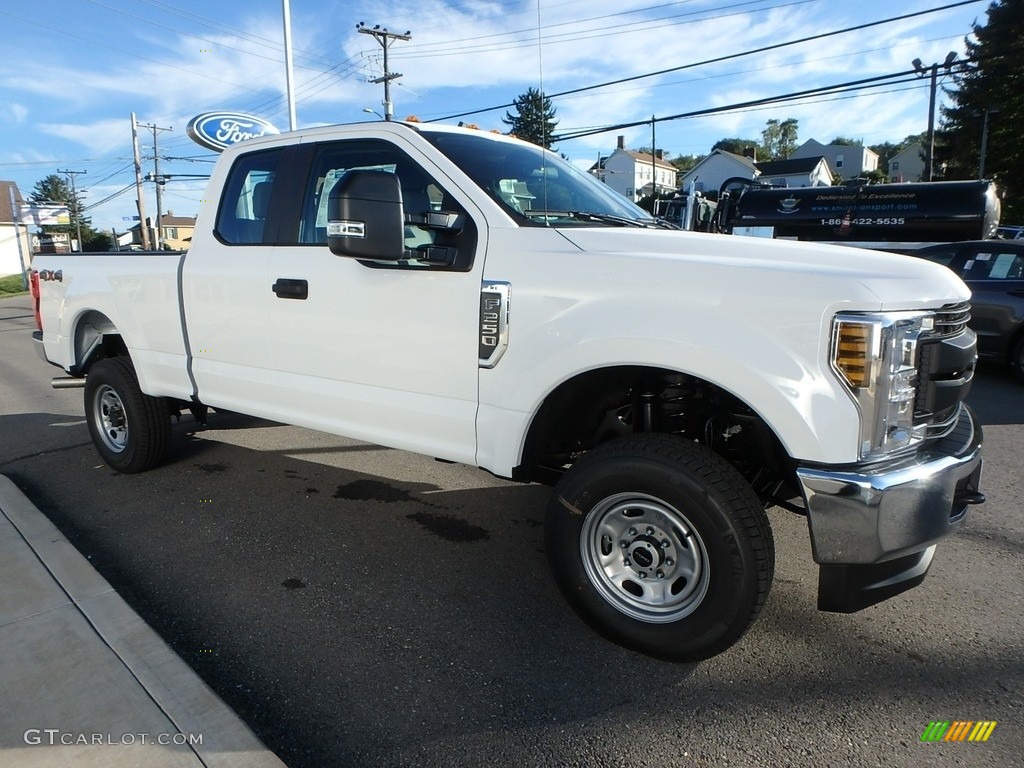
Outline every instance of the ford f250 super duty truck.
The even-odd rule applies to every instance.
[[[555,485],[546,520],[546,549],[557,583],[580,615],[612,640],[645,653],[678,661],[703,659],[736,643],[760,612],[772,582],[775,552],[766,508],[775,504],[808,517],[811,556],[819,564],[818,607],[827,611],[854,612],[922,582],[938,541],[960,527],[968,505],[980,502],[981,430],[963,401],[975,370],[975,335],[967,328],[969,291],[950,271],[919,259],[846,248],[691,233],[670,229],[556,155],[514,138],[454,127],[382,122],[320,128],[250,140],[226,150],[216,166],[188,253],[38,256],[34,266],[40,326],[35,338],[43,357],[84,383],[85,416],[98,452],[113,469],[134,473],[157,466],[169,451],[172,415],[187,409],[200,417],[212,406],[477,466],[498,476]]]

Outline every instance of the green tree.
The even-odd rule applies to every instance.
[[[826,143],[827,145],[846,146],[863,146],[863,141],[842,136],[838,136]]]
[[[755,139],[736,138],[724,138],[719,140],[712,146],[711,151],[720,150],[743,156],[745,150],[757,149],[761,143]]]
[[[58,174],[50,174],[35,184],[29,198],[32,203],[60,203],[67,206],[70,214],[70,223],[65,225],[45,225],[41,227],[43,233],[49,234],[58,233],[67,233],[73,238],[77,237],[78,226],[80,224],[83,242],[78,247],[84,249],[87,242],[96,234],[91,225],[91,218],[84,215],[84,207],[79,194],[73,194],[71,186],[67,180]]]
[[[941,131],[937,132],[935,169],[944,169],[943,177],[951,179],[978,178],[984,118],[988,115],[988,131],[984,175],[996,179],[1005,192],[1003,203],[1003,220],[1013,222],[1024,221],[1024,126],[1024,24],[1024,0],[998,0],[988,6],[985,24],[974,22],[971,35],[965,38],[967,62],[956,65],[950,86],[945,89],[952,103],[941,110]]]
[[[555,118],[555,109],[548,98],[538,89],[530,88],[514,100],[515,116],[508,111],[502,122],[511,127],[509,133],[547,149],[551,148],[553,134],[558,122]]]
[[[760,148],[764,156],[758,158],[762,160],[782,160],[787,159],[797,147],[798,133],[798,119],[788,118],[782,121],[775,119],[769,119],[762,131],[762,140]]]

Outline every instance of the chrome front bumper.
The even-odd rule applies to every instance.
[[[982,431],[968,407],[962,406],[957,424],[951,434],[911,457],[882,465],[841,470],[802,467],[796,470],[806,504],[814,560],[822,567],[819,583],[819,609],[845,611],[860,609],[918,584],[924,577],[934,552],[934,543],[957,530],[963,521],[968,506],[985,500],[979,490],[982,462],[981,453]]]

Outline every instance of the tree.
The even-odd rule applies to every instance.
[[[863,146],[862,140],[856,140],[848,137],[838,136],[827,142],[827,145],[846,146]]]
[[[730,138],[724,138],[717,141],[712,147],[711,151],[720,150],[743,156],[745,151],[758,148],[760,143],[757,139]]]
[[[553,134],[558,122],[555,118],[555,112],[550,99],[537,89],[529,88],[527,92],[517,97],[514,102],[516,115],[507,112],[502,122],[510,126],[510,134],[548,149],[551,148]]]
[[[32,203],[60,203],[67,206],[70,214],[70,223],[65,225],[45,225],[41,227],[43,233],[49,234],[58,233],[67,233],[73,238],[77,237],[78,226],[80,225],[83,243],[79,244],[78,248],[83,249],[86,243],[96,234],[91,225],[91,218],[84,215],[84,206],[79,196],[73,194],[71,186],[66,179],[56,174],[51,174],[35,184],[29,198]]]
[[[788,118],[785,120],[769,119],[762,131],[762,138],[761,147],[764,157],[758,159],[771,160],[782,160],[787,159],[797,147],[798,131],[798,119]]]
[[[965,39],[967,61],[956,65],[951,86],[945,89],[952,104],[941,109],[941,130],[936,134],[936,168],[946,167],[943,176],[952,179],[978,178],[982,136],[986,114],[988,119],[988,129],[984,176],[996,179],[1004,191],[1003,220],[1014,222],[1024,220],[1024,146],[1021,141],[1024,131],[1024,64],[1020,54],[1024,47],[1024,0],[998,0],[988,5],[986,24],[972,24],[972,34]]]

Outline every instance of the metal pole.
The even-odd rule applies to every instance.
[[[999,108],[986,107],[984,111],[982,139],[981,142],[979,168],[979,179],[984,179],[986,155],[987,155],[988,129],[989,113],[999,113]]]
[[[289,0],[282,0],[282,5],[284,29],[284,38],[286,73],[286,86],[289,115],[289,130],[293,131],[297,128],[296,113],[296,106],[293,81],[292,47]]]
[[[162,215],[162,183],[163,179],[160,174],[159,167],[159,158],[157,142],[157,135],[158,131],[170,131],[174,129],[159,127],[154,124],[146,124],[142,127],[152,130],[153,136],[154,168],[153,180],[156,186],[155,192],[157,209],[156,213],[155,230],[153,238],[153,246],[155,250],[162,250],[163,242],[161,223]]]

